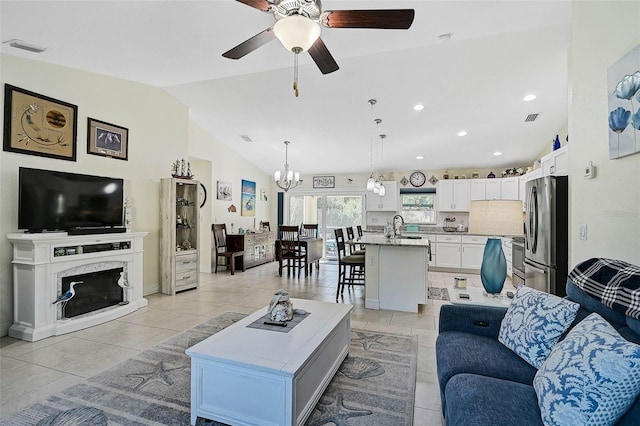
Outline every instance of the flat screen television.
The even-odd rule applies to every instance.
[[[19,167],[18,228],[31,232],[56,231],[67,231],[71,233],[123,232],[123,179]]]

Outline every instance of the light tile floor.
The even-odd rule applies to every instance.
[[[46,397],[109,368],[178,333],[224,312],[250,313],[268,304],[273,293],[280,288],[287,290],[295,298],[334,302],[337,282],[337,264],[324,263],[308,277],[278,277],[276,262],[231,275],[222,271],[217,274],[201,274],[200,289],[183,292],[173,297],[161,294],[147,295],[148,306],[133,313],[113,321],[83,330],[30,343],[9,337],[0,337],[0,419]],[[444,302],[431,300],[416,313],[364,309],[364,288],[357,287],[350,294],[345,291],[344,302],[353,304],[352,327],[363,329],[417,335],[419,343],[414,418],[414,426],[442,425],[439,392],[435,370],[435,342],[437,335],[439,310]],[[469,286],[481,286],[479,275],[429,272],[430,287],[452,286],[454,275],[466,275]]]

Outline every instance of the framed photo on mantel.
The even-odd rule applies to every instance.
[[[77,106],[69,103],[42,95],[7,84],[5,85],[4,134],[3,147],[4,151],[47,157],[71,161],[76,161],[77,117]]]

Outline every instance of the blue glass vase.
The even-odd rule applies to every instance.
[[[502,291],[506,276],[507,266],[505,257],[502,248],[502,243],[500,239],[496,238],[489,238],[485,246],[481,268],[481,280],[485,289],[488,294],[498,294]]]

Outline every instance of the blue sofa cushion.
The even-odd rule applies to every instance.
[[[554,295],[523,286],[520,286],[517,290],[514,298],[502,322],[498,338],[499,341],[519,355],[534,367],[539,368],[545,360],[560,337],[573,321],[580,306],[579,304]]]
[[[536,375],[534,381],[534,386],[543,420],[545,425],[569,424],[614,424],[628,409],[640,393],[640,346],[627,341],[606,321],[598,313],[593,313],[572,329],[565,339],[555,347]]]
[[[444,393],[448,381],[457,374],[468,373],[499,378],[531,385],[537,370],[512,351],[501,344],[494,338],[476,335],[464,332],[449,331],[440,333],[436,342],[436,350],[437,372],[443,407],[443,413],[446,407]]]
[[[537,404],[536,394],[531,386],[506,380],[469,374],[458,374],[447,383],[445,394],[446,399],[451,402],[445,410],[446,426],[542,426],[541,416]]]

